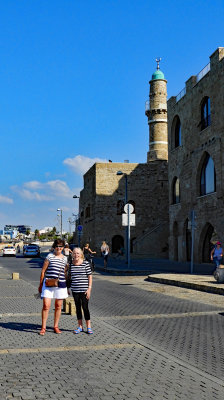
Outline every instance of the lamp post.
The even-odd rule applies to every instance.
[[[78,230],[78,246],[80,247],[81,232],[82,231]],[[80,227],[80,214],[78,209],[78,224]],[[76,195],[73,195],[74,200],[75,199],[79,199],[80,197]]]
[[[130,226],[126,226],[125,235],[125,244],[126,242],[125,250],[125,254],[126,262],[129,266],[130,262],[130,247],[129,234]],[[128,200],[128,187],[127,178],[127,174],[122,172],[123,171],[117,171],[117,175],[120,176],[124,176],[125,178],[125,204],[127,204]]]
[[[60,220],[61,234],[61,240],[62,238],[62,209],[58,208],[57,211],[60,211]]]

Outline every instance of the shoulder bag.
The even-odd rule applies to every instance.
[[[61,266],[58,276],[58,278],[46,278],[45,281],[45,286],[50,287],[58,287],[59,279],[60,274],[63,267],[64,266]]]

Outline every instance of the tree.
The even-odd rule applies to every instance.
[[[36,228],[34,234],[35,232],[35,238],[38,238],[40,234],[39,235],[39,230],[37,229]]]
[[[30,228],[26,229],[26,235],[29,236],[30,234],[30,229],[28,229]]]

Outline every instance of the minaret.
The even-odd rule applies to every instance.
[[[148,117],[149,133],[149,151],[147,154],[147,162],[158,160],[168,160],[168,143],[167,120],[167,82],[164,78],[164,74],[160,69],[159,65],[161,58],[156,59],[157,65],[157,70],[153,73],[151,81],[149,83],[150,85],[149,102],[146,102],[146,108],[145,113]]]

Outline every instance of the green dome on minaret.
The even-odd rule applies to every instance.
[[[159,59],[156,59],[157,65],[157,70],[153,73],[152,78],[152,80],[165,79],[163,72],[160,70],[159,63],[161,60],[161,58],[157,58]]]

